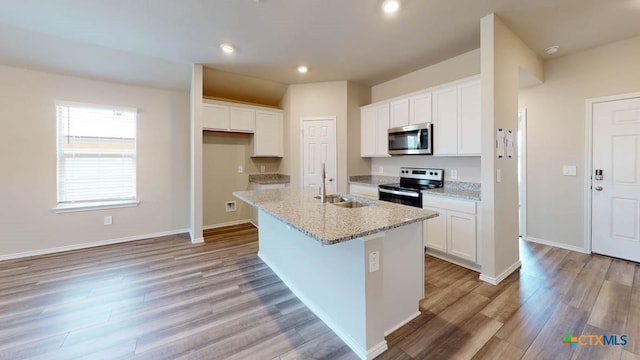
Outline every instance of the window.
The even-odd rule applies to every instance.
[[[107,107],[93,105],[57,102],[56,106],[57,118],[57,193],[58,205],[56,210],[66,210],[98,208],[116,206],[130,206],[136,204],[136,109]]]

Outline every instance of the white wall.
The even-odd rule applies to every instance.
[[[189,219],[189,95],[185,93],[110,83],[4,66],[0,66],[0,103],[3,129],[0,133],[0,162],[2,169],[0,180],[1,197],[0,218],[0,257],[7,258],[23,253],[63,247],[73,247],[82,244],[166,232],[186,231]],[[58,214],[51,211],[56,205],[56,133],[55,100],[61,100],[132,107],[138,108],[137,149],[137,170],[138,199],[142,202],[138,207]],[[113,226],[103,226],[104,215],[113,215]]]
[[[524,70],[536,78],[542,80],[542,63],[531,49],[523,42],[495,15],[491,14],[481,19],[481,88],[482,125],[481,130],[482,142],[481,149],[482,153],[481,166],[482,174],[481,189],[482,205],[480,218],[481,222],[482,279],[492,282],[498,282],[519,266],[518,238],[518,202],[517,157],[498,159],[495,145],[496,133],[498,129],[517,131],[518,91],[520,84],[520,72]],[[496,175],[499,170],[501,174],[501,179]]]
[[[476,49],[452,58],[385,82],[372,87],[372,101],[376,102],[414,92],[471,76],[480,74],[480,49]]]
[[[298,187],[302,185],[301,172],[301,117],[336,117],[337,151],[337,172],[338,192],[347,192],[347,186],[347,101],[347,81],[334,81],[317,83],[290,85],[283,100],[283,104],[285,123],[284,127],[285,139],[285,155],[282,162],[281,172],[291,176],[291,187]]]
[[[520,106],[527,108],[527,192],[527,234],[531,237],[568,247],[583,248],[585,234],[583,217],[585,189],[585,99],[640,91],[640,36],[630,39],[551,60],[545,61],[545,81],[542,85],[522,90],[519,97]],[[577,165],[579,176],[561,176],[562,165]]]

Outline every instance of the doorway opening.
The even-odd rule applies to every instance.
[[[527,239],[526,214],[526,137],[526,108],[519,108],[518,112],[517,145],[518,178],[518,199],[519,235],[521,239],[525,240]]]

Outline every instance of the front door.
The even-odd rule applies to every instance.
[[[591,194],[592,198],[592,252],[640,262],[640,97],[626,99],[595,103],[592,110],[593,132],[593,153]]]
[[[333,193],[337,192],[336,177],[337,170],[336,157],[336,143],[335,118],[315,118],[311,119],[303,119],[303,152],[302,156],[303,180],[303,186],[311,186],[318,187],[321,183],[321,175],[322,163],[325,163],[326,171],[326,187],[327,193]]]

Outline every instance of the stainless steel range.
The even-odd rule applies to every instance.
[[[379,199],[381,200],[417,207],[422,207],[422,194],[421,190],[443,187],[444,169],[420,168],[400,167],[400,183],[379,185]]]

